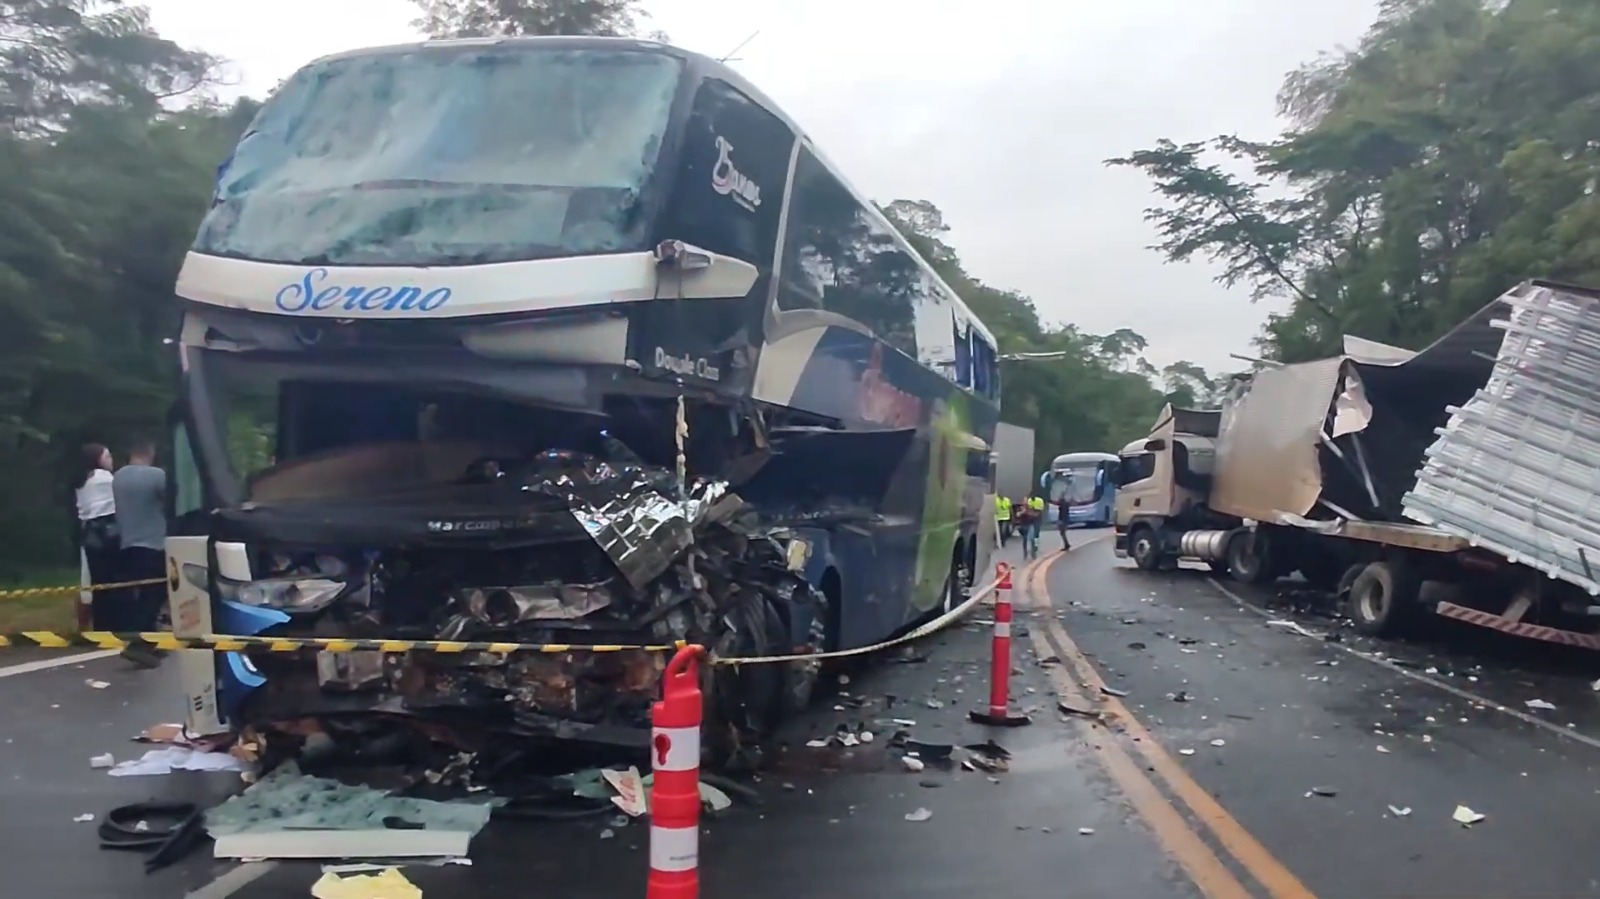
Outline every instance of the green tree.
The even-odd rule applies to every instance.
[[[0,266],[0,348],[8,361],[0,380],[0,575],[71,560],[66,471],[78,443],[92,439],[121,447],[134,432],[160,433],[170,397],[175,361],[163,341],[174,334],[178,312],[172,289],[176,271],[211,192],[216,165],[253,113],[252,103],[224,109],[204,101],[215,58],[173,45],[150,29],[145,9],[114,2],[28,0],[0,4]]]
[[[1293,125],[1274,140],[1258,144],[1229,137],[1189,144],[1170,141],[1107,162],[1148,173],[1161,201],[1147,213],[1161,238],[1154,248],[1174,262],[1205,256],[1222,263],[1221,282],[1290,301],[1288,311],[1270,316],[1258,342],[1270,357],[1291,361],[1336,352],[1345,333],[1418,348],[1519,280],[1536,276],[1593,283],[1600,279],[1600,205],[1592,189],[1600,175],[1600,146],[1592,139],[1600,125],[1600,4],[1570,0],[1388,0],[1365,38],[1354,49],[1324,55],[1287,76],[1279,97],[1280,110]]]
[[[1114,451],[1147,431],[1165,399],[1151,377],[1156,372],[1141,356],[1147,345],[1143,336],[1124,328],[1107,335],[1087,335],[1071,324],[1051,325],[1043,323],[1032,300],[1022,294],[988,285],[969,274],[945,238],[950,230],[939,207],[926,200],[896,200],[883,207],[883,212],[995,334],[1001,353],[1062,353],[1061,358],[1022,359],[1002,364],[1002,419],[1035,430],[1037,459],[1047,460],[1060,453],[1083,450]]]
[[[665,40],[665,34],[659,31],[646,32],[645,25],[650,18],[639,0],[414,0],[422,13],[412,24],[433,38],[496,36],[581,35],[638,37],[647,36],[657,40]]]

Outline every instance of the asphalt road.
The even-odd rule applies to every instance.
[[[1185,816],[1250,887],[1278,877],[1271,895],[1339,897],[1566,897],[1600,895],[1600,869],[1593,860],[1596,815],[1600,810],[1600,696],[1592,688],[1600,660],[1469,629],[1445,628],[1413,643],[1382,643],[1346,635],[1340,643],[1301,635],[1277,622],[1297,620],[1278,604],[1291,589],[1243,591],[1190,569],[1151,575],[1114,560],[1109,543],[1100,543],[1050,565],[1043,575],[1067,638],[1108,686],[1127,693],[1123,705],[1192,785],[1220,807]],[[1468,828],[1451,820],[1458,804],[1488,817]],[[1302,616],[1296,622],[1316,635],[1338,630],[1328,621]],[[1530,698],[1553,703],[1552,711],[1529,710]]]
[[[1593,660],[1547,657],[1493,641],[1450,639],[1408,644],[1332,643],[1295,634],[1222,592],[1200,571],[1153,575],[1116,568],[1107,542],[1086,545],[1017,579],[1013,705],[1034,715],[1031,727],[987,732],[964,719],[987,695],[989,611],[920,644],[911,655],[858,666],[834,696],[786,730],[775,766],[754,785],[760,805],[741,801],[702,828],[702,896],[845,897],[1069,896],[1138,899],[1194,897],[1580,896],[1598,894],[1587,823],[1600,782],[1592,768],[1600,746]],[[199,855],[146,878],[135,855],[97,849],[93,825],[71,819],[137,799],[183,797],[207,802],[241,785],[232,774],[111,779],[87,764],[94,754],[138,755],[128,737],[151,723],[178,718],[175,671],[138,672],[114,658],[14,674],[6,667],[36,659],[0,654],[0,703],[13,712],[0,727],[0,851],[18,896],[265,899],[305,896],[321,870],[306,863],[234,866]],[[427,897],[642,897],[647,831],[638,821],[618,827],[603,819],[573,823],[493,823],[474,841],[471,867],[406,868]],[[971,743],[992,736],[1012,753],[1009,772],[907,770],[885,743],[899,717],[918,741]],[[875,733],[874,743],[847,750],[804,746],[841,726]],[[1469,830],[1449,820],[1458,803],[1488,816]],[[1239,595],[1246,603],[1271,604],[1273,590]],[[1528,697],[1556,703],[1556,712],[1529,712]],[[1302,626],[1320,634],[1330,622],[1307,616]],[[1100,680],[1126,698],[1101,695]]]

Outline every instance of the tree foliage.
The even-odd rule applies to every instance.
[[[206,103],[203,94],[216,59],[177,46],[151,31],[144,9],[116,3],[75,0],[0,2],[0,338],[6,362],[0,379],[0,576],[45,559],[70,563],[65,472],[80,441],[123,443],[133,432],[155,433],[163,424],[174,374],[171,354],[162,343],[175,332],[174,276],[210,193],[215,167],[254,111],[250,103],[227,109]]]
[[[1001,354],[1060,352],[1062,358],[1022,359],[1002,363],[1002,420],[1035,429],[1037,464],[1043,465],[1056,454],[1074,451],[1114,451],[1146,432],[1167,397],[1156,385],[1160,373],[1142,358],[1146,340],[1128,328],[1106,335],[1087,334],[1070,324],[1049,324],[1043,321],[1030,297],[986,284],[966,271],[953,247],[945,240],[949,229],[939,208],[928,200],[899,200],[888,203],[882,210],[996,336]],[[1199,402],[1207,398],[1193,389],[1176,395],[1178,402]],[[1208,385],[1210,380],[1197,365],[1178,362],[1179,372],[1199,374]]]
[[[1600,206],[1594,195],[1600,169],[1600,68],[1600,4],[1578,0],[1387,0],[1365,38],[1353,49],[1323,55],[1287,76],[1279,97],[1280,112],[1293,124],[1275,139],[1261,144],[1230,137],[1186,144],[1168,140],[1108,163],[1143,170],[1153,181],[1162,203],[1146,212],[1161,238],[1154,248],[1175,262],[1205,256],[1222,263],[1221,282],[1290,301],[1287,312],[1270,315],[1258,342],[1273,359],[1296,360],[1337,352],[1344,333],[1418,348],[1522,278],[1539,276],[1590,283],[1600,280]]]
[[[501,36],[581,35],[666,38],[661,31],[645,31],[650,14],[641,7],[640,0],[414,0],[422,13],[412,24],[433,38]]]

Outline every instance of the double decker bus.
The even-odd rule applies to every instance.
[[[737,655],[869,646],[951,607],[964,596],[992,546],[990,453],[1001,399],[995,339],[973,312],[774,103],[723,63],[669,46],[627,39],[552,37],[437,41],[348,52],[309,63],[274,92],[224,164],[175,290],[184,304],[169,563],[176,633],[603,644],[692,638]],[[643,745],[661,657],[644,654],[319,654],[194,651],[181,661],[196,733],[334,713],[386,712],[424,721],[471,708],[512,734]],[[816,665],[720,667],[711,686],[751,731],[806,700]],[[744,504],[735,548],[664,547],[649,534],[676,528],[725,488]],[[631,558],[676,552],[694,559],[646,583]],[[776,545],[780,564],[748,554]]]

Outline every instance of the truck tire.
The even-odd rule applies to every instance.
[[[1237,534],[1228,541],[1227,550],[1228,569],[1232,578],[1239,583],[1252,584],[1265,584],[1276,578],[1276,573],[1271,564],[1270,544],[1259,531],[1249,530]]]
[[[1138,568],[1145,571],[1154,571],[1160,568],[1162,561],[1162,555],[1157,533],[1154,528],[1144,525],[1134,527],[1128,538],[1129,555],[1135,562]]]
[[[1348,613],[1356,630],[1365,635],[1377,637],[1392,636],[1402,632],[1413,619],[1418,609],[1421,581],[1411,566],[1400,558],[1370,562],[1354,579],[1349,588]]]

